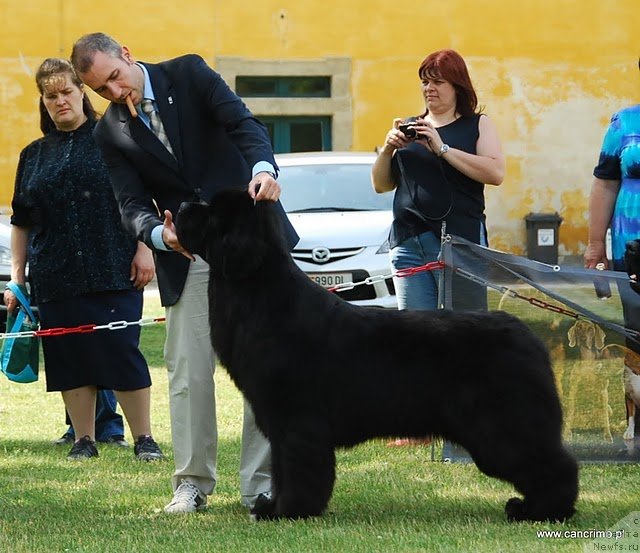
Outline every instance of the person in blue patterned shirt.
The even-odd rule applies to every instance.
[[[589,225],[588,244],[584,254],[584,267],[589,268],[610,268],[607,258],[605,242],[607,229],[611,227],[611,236],[613,271],[625,271],[624,254],[627,241],[640,238],[640,104],[622,109],[614,114],[604,137],[598,163],[593,172],[594,177],[589,204]],[[640,329],[640,302],[627,283],[618,286],[623,308],[624,323],[627,328]],[[640,375],[640,345],[635,341],[627,339],[627,353],[625,357],[625,378],[633,378],[631,374]],[[636,410],[636,426],[640,425],[640,410]],[[633,437],[628,428],[624,438]],[[640,58],[638,64],[640,70]]]

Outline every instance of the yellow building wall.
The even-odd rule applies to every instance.
[[[507,173],[504,185],[487,189],[487,216],[492,247],[523,254],[526,241],[523,217],[530,212],[558,212],[564,219],[560,229],[560,256],[581,254],[587,235],[587,197],[602,137],[611,113],[622,107],[640,102],[640,77],[637,64],[640,51],[640,8],[636,0],[467,0],[393,2],[378,0],[273,1],[233,2],[217,0],[191,0],[183,1],[139,0],[119,4],[84,0],[0,0],[0,15],[4,24],[0,39],[0,205],[9,205],[20,150],[39,135],[34,71],[45,56],[68,56],[74,40],[86,32],[105,31],[130,47],[138,60],[155,61],[190,52],[199,53],[214,66],[216,57],[230,56],[256,60],[314,60],[330,57],[349,57],[352,63],[353,149],[370,151],[382,143],[393,118],[417,113],[423,109],[416,69],[426,53],[451,46],[466,58],[481,105],[498,126],[507,160]]]

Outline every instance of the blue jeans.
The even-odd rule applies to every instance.
[[[438,309],[439,280],[442,270],[434,270],[420,272],[410,276],[401,278],[393,277],[399,309],[420,310],[433,310]],[[417,267],[439,260],[441,246],[439,236],[432,232],[428,231],[417,236],[411,237],[389,251],[392,268],[396,270]],[[453,309],[472,309],[483,310],[487,309],[485,288],[462,277],[453,276]],[[486,246],[484,227],[481,223],[478,243]]]
[[[440,270],[420,272],[410,276],[400,278],[394,277],[394,285],[399,309],[422,310],[434,310],[438,308],[438,297]],[[390,259],[393,270],[398,270],[421,266],[427,263],[437,261],[440,253],[440,238],[432,232],[427,232],[410,238],[390,250]]]
[[[124,425],[122,416],[116,412],[117,403],[115,395],[112,390],[102,389],[98,389],[96,397],[95,435],[97,441],[104,442],[113,436],[124,436]],[[76,436],[67,413],[66,421],[69,426],[67,431],[71,436]]]

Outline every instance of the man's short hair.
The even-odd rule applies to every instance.
[[[71,62],[77,73],[85,73],[92,67],[94,57],[97,52],[101,52],[113,57],[122,57],[122,46],[114,39],[104,33],[91,33],[83,36],[78,39],[73,46],[71,56]]]

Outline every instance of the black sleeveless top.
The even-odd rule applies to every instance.
[[[394,218],[389,237],[390,246],[394,247],[411,237],[430,231],[440,237],[442,221],[446,221],[446,232],[462,237],[475,243],[480,243],[480,233],[484,231],[485,213],[484,184],[472,179],[455,169],[446,162],[446,155],[440,158],[420,144],[412,143],[405,148],[397,150],[392,159],[391,168],[396,188],[393,205]],[[444,143],[451,147],[476,155],[476,145],[479,135],[479,121],[481,114],[468,117],[461,117],[453,122],[437,129]]]

